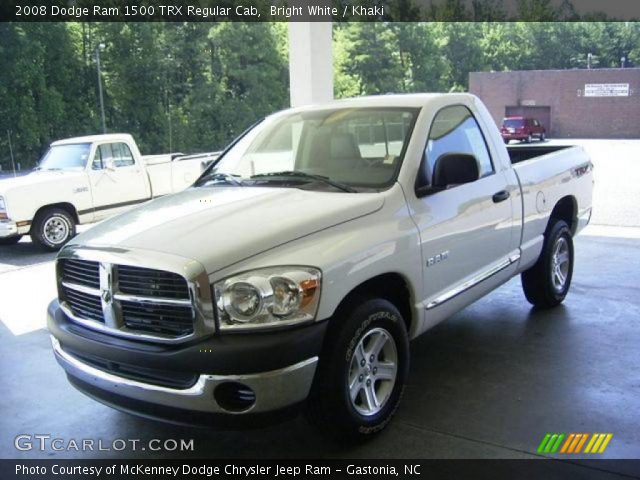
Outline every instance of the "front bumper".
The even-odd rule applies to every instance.
[[[55,357],[66,372],[71,383],[84,393],[106,404],[131,413],[177,423],[201,424],[205,423],[242,424],[241,417],[264,417],[271,413],[277,414],[300,404],[308,396],[314,378],[327,321],[291,331],[255,334],[213,336],[198,343],[181,346],[153,345],[116,338],[90,330],[69,320],[55,300],[49,307],[48,322]],[[247,408],[235,409],[220,401],[216,392],[220,386],[239,385],[252,391],[255,399]],[[181,386],[166,386],[154,381],[148,381],[128,375],[134,368],[183,376],[192,373],[194,382]],[[104,359],[102,364],[86,361],[95,358]]]
[[[13,237],[19,234],[19,231],[16,223],[10,220],[0,220],[0,238],[6,238]]]

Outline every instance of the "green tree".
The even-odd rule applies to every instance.
[[[381,94],[404,91],[404,74],[398,51],[397,37],[387,23],[370,22],[353,22],[340,27],[345,29],[341,37],[345,43],[347,61],[340,65],[343,70],[338,73],[359,78],[359,94],[364,95]]]

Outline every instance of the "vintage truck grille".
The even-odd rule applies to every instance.
[[[189,335],[194,332],[194,310],[186,279],[175,273],[158,270],[72,259],[61,259],[59,269],[61,280],[61,299],[76,319],[99,322],[110,328],[133,333],[173,338]]]

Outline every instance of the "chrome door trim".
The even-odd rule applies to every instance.
[[[427,310],[432,309],[472,288],[483,281],[496,274],[515,263],[520,259],[520,254],[518,253],[512,255],[508,258],[485,271],[462,283],[429,302],[425,308]]]

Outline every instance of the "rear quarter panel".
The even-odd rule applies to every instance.
[[[576,207],[576,217],[574,221],[574,236],[587,224],[592,207],[593,169],[590,159],[582,147],[572,147],[518,163],[513,167],[518,177],[521,187],[519,195],[523,210],[523,225],[521,242],[522,248],[521,269],[526,269],[536,261],[542,248],[543,236],[553,209],[561,199],[568,196],[572,198]]]

